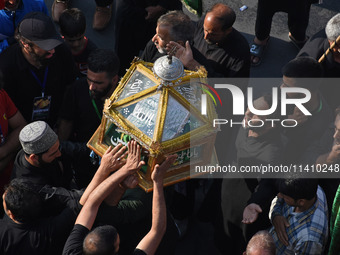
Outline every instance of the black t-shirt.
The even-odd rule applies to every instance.
[[[89,230],[85,227],[79,224],[75,224],[73,229],[65,244],[63,252],[63,255],[82,255],[83,253],[83,242],[86,236],[89,232]],[[137,249],[136,248],[132,255],[147,255],[144,251]]]
[[[66,92],[59,116],[62,119],[69,120],[73,122],[73,135],[70,140],[77,142],[87,142],[92,136],[101,123],[101,119],[96,112],[96,111],[89,93],[89,89],[87,81],[85,77],[74,82]],[[99,99],[100,100],[93,100],[101,117],[104,103],[105,102]]]
[[[73,225],[77,215],[69,208],[65,208],[59,215],[50,218],[40,219],[37,222],[24,224],[17,224],[10,219],[7,215],[2,219],[0,221],[0,254],[15,255],[22,254],[49,255],[60,254]]]
[[[4,79],[4,88],[11,98],[26,120],[26,121],[31,123],[34,98],[42,96],[42,87],[40,83],[43,84],[45,73],[47,73],[44,91],[44,96],[51,96],[51,104],[50,113],[47,122],[53,127],[56,122],[59,111],[67,85],[69,85],[73,82],[77,74],[76,67],[71,54],[66,45],[62,44],[55,48],[55,52],[48,65],[48,69],[45,68],[37,69],[26,60],[19,45],[20,44],[15,44],[4,51],[0,56],[0,68],[3,73]],[[36,79],[32,73],[32,72],[36,75]]]
[[[71,208],[75,213],[79,212],[81,207],[78,202],[83,194],[83,190],[71,190],[71,184],[72,174],[71,169],[61,169],[61,166],[66,164],[60,164],[57,160],[40,168],[31,165],[25,158],[24,150],[21,150],[16,157],[13,169],[11,179],[20,178],[27,180],[35,191],[44,199],[44,210],[45,215],[49,216],[57,214],[66,207]]]
[[[213,68],[214,71],[223,75],[223,77],[249,77],[250,69],[250,51],[248,43],[244,36],[241,35],[237,30],[233,28],[232,32],[228,35],[224,42],[220,45],[213,44],[209,44],[205,41],[204,36],[203,25],[205,16],[199,20],[197,24],[195,33],[194,38],[194,47],[205,56],[208,60],[209,65]]]
[[[86,38],[86,43],[84,49],[80,52],[76,54],[72,54],[72,55],[74,59],[81,76],[86,76],[87,74],[88,62],[87,60],[90,54],[93,50],[97,49],[97,47],[90,39]]]

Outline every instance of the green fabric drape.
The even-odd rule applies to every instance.
[[[182,0],[183,5],[191,12],[200,17],[202,14],[202,0]]]
[[[333,204],[331,219],[330,226],[331,241],[328,255],[340,255],[340,185],[339,185]]]

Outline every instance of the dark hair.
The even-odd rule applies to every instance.
[[[59,20],[59,23],[61,34],[68,37],[73,37],[84,34],[86,29],[86,20],[85,16],[82,11],[77,8],[70,8],[72,9],[67,9],[61,13]]]
[[[42,155],[46,153],[46,151],[47,153],[49,149],[40,153],[34,154],[35,155],[39,157],[41,160]],[[26,156],[28,157],[32,154],[27,153],[24,151],[23,151]]]
[[[115,52],[111,50],[107,49],[97,49],[93,51],[89,54],[88,61],[88,69],[96,73],[102,72],[106,72],[108,76],[108,78],[112,78],[116,75],[117,75],[119,69],[120,63],[119,59]]]
[[[278,182],[278,188],[279,192],[292,198],[295,200],[302,199],[310,200],[316,196],[318,185],[318,179],[311,179],[301,178],[299,175],[295,174],[291,174],[290,176],[284,179],[280,179]]]
[[[214,5],[206,12],[208,13],[212,12],[216,15],[213,16],[219,21],[222,26],[222,29],[225,30],[232,27],[236,19],[236,14],[233,9],[226,5],[222,3],[218,3]]]
[[[178,11],[171,11],[161,16],[160,17],[157,22],[157,25],[161,25],[170,26],[170,34],[171,40],[176,41],[181,41],[185,42],[188,41],[192,41],[194,36],[194,32],[195,28],[193,23],[189,17],[181,11],[176,10]]]
[[[301,57],[299,57],[294,59],[290,61],[282,68],[282,74],[288,77],[299,78],[319,78],[323,76],[323,70],[322,66],[318,61],[311,57],[305,56]]]
[[[282,74],[287,77],[292,78],[314,78],[312,79],[301,79],[297,80],[297,86],[305,88],[314,91],[318,89],[322,78],[324,73],[322,65],[315,60],[314,58],[310,57],[298,57],[288,62],[282,69]]]
[[[24,179],[13,179],[9,185],[5,189],[5,201],[7,209],[10,210],[13,215],[14,219],[22,223],[32,222],[33,221],[39,219],[42,211],[42,201],[39,195],[36,191],[31,188],[33,184],[23,180]]]
[[[116,228],[110,225],[103,225],[105,226],[101,226],[97,227],[88,234],[85,238],[83,244],[83,254],[86,255],[112,255],[116,254],[115,250],[116,250],[115,244],[118,234]]]

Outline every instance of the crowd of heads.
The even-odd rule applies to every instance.
[[[27,14],[16,30],[15,37],[28,61],[38,69],[47,66],[54,57],[55,49],[64,42],[57,32],[51,19],[43,13],[37,12]],[[26,159],[29,163],[37,167],[43,167],[54,162],[61,156],[59,139],[57,135],[45,121],[35,121],[25,126],[19,133],[19,140]],[[87,74],[86,78],[92,103],[96,100],[103,100],[112,94],[118,83],[120,66],[120,60],[114,51],[107,49],[94,49],[87,58]],[[4,210],[13,221],[20,224],[34,222],[38,220],[43,211],[43,202],[40,195],[32,189],[24,179],[13,179],[4,191],[3,200]],[[159,53],[166,54],[169,42],[174,41],[184,46],[187,41],[192,45],[195,34],[195,26],[191,19],[181,11],[170,11],[160,17],[157,22],[156,32],[152,40]],[[283,83],[281,87],[301,87],[310,91],[314,96],[318,95],[324,71],[322,65],[312,57],[299,57],[290,61],[282,67]],[[204,40],[210,45],[214,44],[222,47],[228,36],[232,31],[236,18],[235,12],[229,7],[219,2],[206,12],[203,25]],[[277,181],[278,197],[283,199],[287,205],[297,207],[304,203],[303,201],[315,201],[318,189],[318,179],[307,179],[295,174]],[[86,16],[76,7],[63,12],[59,19],[60,33],[73,52],[78,52],[85,46]],[[120,237],[115,227],[107,225],[97,227],[88,234],[83,243],[83,254],[117,254],[120,242]],[[252,237],[248,244],[244,255],[256,255],[260,254],[269,255],[275,254],[275,242],[269,233],[265,231],[260,231]],[[253,114],[248,108],[244,117],[245,123],[254,120],[254,126],[246,125],[246,130],[262,136],[274,128],[269,121],[259,128],[255,122],[267,119],[276,119],[279,115],[278,110],[267,116]],[[340,13],[329,20],[325,29],[328,40],[333,43],[340,35]],[[271,95],[266,94],[253,101],[253,107],[258,110],[269,110],[274,102]],[[340,108],[336,108],[335,113],[335,132],[333,137],[336,144],[340,143]],[[21,1],[6,1],[6,8],[9,10],[17,8]],[[4,87],[3,75],[0,70],[0,89]],[[337,55],[340,51],[336,49]]]

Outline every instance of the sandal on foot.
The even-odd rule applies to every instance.
[[[300,50],[302,48],[309,38],[307,35],[304,41],[297,41],[289,32],[288,37],[289,39],[298,50]]]
[[[256,57],[260,60],[259,61],[255,63],[256,62],[251,61],[251,66],[257,66],[261,64],[262,60],[262,59],[264,55],[265,50],[269,42],[269,38],[268,37],[266,44],[262,45],[258,44],[253,41],[253,42],[250,46],[250,52],[251,56]]]

